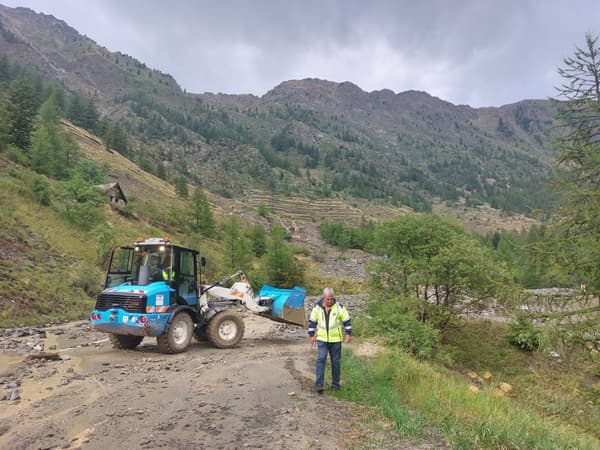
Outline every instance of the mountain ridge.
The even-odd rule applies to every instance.
[[[351,201],[354,197],[427,211],[435,204],[443,202],[471,206],[486,204],[510,213],[521,212],[530,213],[548,200],[543,190],[554,155],[551,144],[555,106],[547,100],[528,100],[498,107],[474,108],[467,105],[456,105],[421,91],[412,90],[396,93],[388,88],[367,92],[349,81],[339,83],[315,78],[283,81],[262,96],[184,92],[170,75],[149,68],[143,63],[119,52],[110,52],[59,19],[25,9],[0,6],[0,52],[34,66],[70,90],[91,97],[103,117],[109,117],[123,127],[132,145],[128,158],[153,166],[155,173],[165,172],[168,177],[180,174],[216,193],[238,196],[247,189],[257,188],[283,195],[334,197]],[[237,172],[235,177],[228,176],[233,166]]]

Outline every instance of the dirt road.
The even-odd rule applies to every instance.
[[[314,350],[309,347],[304,329],[276,323],[250,314],[243,314],[246,325],[245,337],[238,349],[218,350],[209,344],[194,342],[185,354],[167,355],[158,353],[155,339],[146,338],[136,351],[113,351],[104,334],[95,331],[85,322],[63,324],[47,328],[35,336],[3,335],[0,347],[0,400],[0,436],[1,449],[227,449],[309,449],[370,448],[421,449],[438,447],[425,443],[417,445],[398,438],[391,430],[390,424],[365,408],[341,401],[328,394],[320,396],[313,392]],[[50,360],[37,358],[40,348],[44,353],[56,355],[60,359]]]

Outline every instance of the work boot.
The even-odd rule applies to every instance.
[[[316,388],[316,392],[320,395],[322,395],[324,392],[324,388],[321,386],[317,386]]]

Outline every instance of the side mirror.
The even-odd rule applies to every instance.
[[[201,256],[200,259],[200,263],[201,267],[205,267],[206,265],[206,258],[203,256]]]

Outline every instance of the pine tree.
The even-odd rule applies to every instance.
[[[25,151],[29,149],[31,142],[31,133],[38,106],[36,95],[33,84],[29,79],[21,77],[14,81],[10,87],[9,113],[11,121],[10,139],[12,144]]]
[[[188,186],[186,178],[180,175],[177,175],[171,179],[171,183],[174,185],[176,192],[178,196],[184,199],[188,199],[189,193]]]
[[[597,37],[586,33],[584,48],[577,47],[573,55],[564,59],[564,66],[558,70],[563,79],[563,85],[557,90],[563,101],[557,103],[559,110],[557,118],[563,125],[563,129],[557,141],[559,151],[556,163],[560,176],[559,185],[563,193],[558,209],[559,215],[553,227],[549,231],[554,234],[552,241],[541,248],[544,266],[553,268],[552,279],[559,279],[571,286],[580,288],[578,294],[561,300],[562,306],[554,310],[544,310],[531,313],[531,320],[540,319],[544,322],[545,342],[555,345],[582,346],[589,350],[594,349],[598,338],[598,324],[600,320],[600,305],[597,299],[600,292],[600,44]],[[536,262],[539,266],[539,257]]]
[[[305,267],[301,262],[296,260],[291,252],[285,244],[285,230],[278,226],[273,226],[267,248],[264,265],[265,278],[267,282],[278,287],[289,287],[303,284]]]
[[[192,228],[196,231],[207,237],[213,236],[215,229],[215,225],[213,215],[207,198],[202,188],[197,187],[192,195],[190,203],[190,209],[192,217]]]
[[[264,255],[266,251],[267,245],[267,236],[264,228],[261,224],[256,224],[251,229],[249,235],[251,241],[252,251],[256,257],[260,257]]]
[[[11,130],[10,125],[9,102],[8,90],[6,86],[3,82],[0,82],[0,150],[3,150],[10,141],[10,132]]]
[[[223,241],[222,245],[223,253],[223,261],[224,267],[228,272],[232,273],[238,270],[247,270],[250,259],[250,254],[247,241],[244,236],[238,218],[232,215],[223,225]]]
[[[62,129],[59,121],[61,113],[55,93],[52,93],[40,109],[39,124],[32,136],[31,142],[30,155],[30,163],[32,168],[39,172],[58,179],[65,179],[68,175],[68,170],[74,167],[78,158],[78,151],[77,146],[70,135],[69,135]]]

